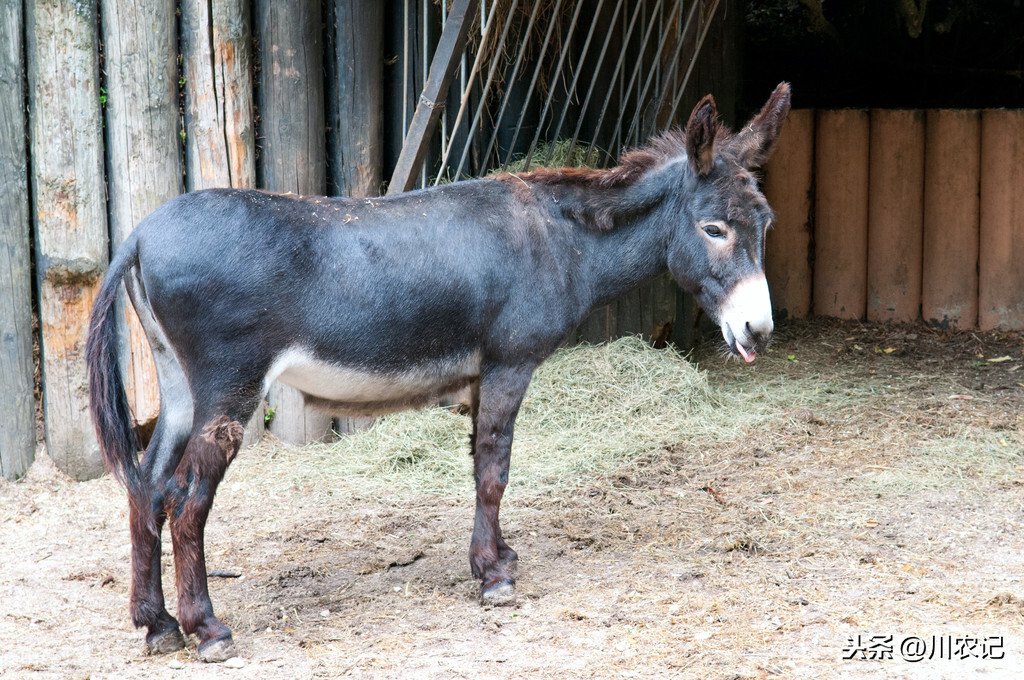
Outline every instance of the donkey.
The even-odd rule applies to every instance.
[[[91,411],[106,466],[128,490],[132,553],[131,616],[136,627],[147,627],[147,651],[160,654],[184,647],[183,633],[197,635],[199,658],[216,662],[234,655],[231,631],[215,616],[208,591],[203,530],[217,487],[239,447],[245,424],[276,379],[295,387],[312,403],[342,414],[378,414],[430,404],[462,388],[470,391],[476,510],[468,558],[484,604],[502,604],[514,599],[514,581],[507,568],[518,555],[503,539],[497,515],[507,481],[515,419],[532,374],[590,310],[667,269],[719,325],[729,352],[749,362],[766,347],[774,326],[763,265],[765,233],[773,216],[750,170],[768,158],[790,105],[790,86],[782,82],[757,116],[735,135],[719,124],[711,95],[699,101],[683,131],[668,132],[626,155],[614,169],[545,169],[453,183],[385,198],[363,199],[308,197],[229,189],[200,191],[176,197],[142,221],[114,256],[93,308],[87,344]],[[142,460],[119,366],[120,342],[115,301],[123,281],[154,354],[160,389],[160,416]],[[170,521],[178,592],[177,620],[166,610],[161,581],[161,531]]]

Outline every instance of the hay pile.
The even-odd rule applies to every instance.
[[[614,472],[653,449],[716,429],[716,402],[705,375],[674,350],[655,350],[638,338],[624,338],[608,344],[561,349],[537,370],[517,419],[512,461],[514,486],[521,491],[576,486],[581,479]],[[442,407],[399,413],[380,418],[370,430],[348,436],[331,445],[321,472],[336,480],[347,480],[356,492],[385,488],[390,492],[445,493],[464,491],[471,487],[471,460],[468,454],[470,419]]]
[[[551,143],[541,141],[537,146],[528,164],[525,155],[519,155],[516,159],[509,163],[505,170],[511,173],[522,173],[545,167],[561,168],[566,167],[599,167],[602,153],[597,148],[591,148],[587,142],[577,141],[574,146],[571,139],[564,139]],[[491,172],[499,171],[496,169]]]

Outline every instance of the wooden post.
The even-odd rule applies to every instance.
[[[926,322],[943,327],[972,328],[976,326],[978,314],[979,193],[980,177],[980,113],[976,110],[931,110],[926,113],[925,171],[922,284],[922,317]]]
[[[329,104],[331,114],[330,127],[335,155],[331,164],[331,184],[337,191],[351,197],[380,196],[382,177],[382,130],[383,56],[382,47],[384,16],[382,3],[368,3],[361,0],[335,0],[333,23],[334,42],[333,95]]]
[[[212,3],[201,0],[183,0],[181,4],[183,69],[185,80],[185,187],[187,191],[218,187],[252,188],[256,187],[251,45],[252,41],[249,3],[242,0],[228,0]],[[261,403],[246,426],[243,448],[257,441],[263,436],[265,413]]]
[[[1024,110],[989,109],[982,113],[981,140],[979,291],[979,327],[983,330],[998,328],[1024,330],[1024,211]]]
[[[895,110],[875,109],[870,112],[870,153],[868,220],[868,268],[867,319],[873,321],[916,321],[920,314],[921,290],[924,171],[924,113],[918,110]]]
[[[25,133],[23,41],[23,3],[19,0],[0,0],[0,139],[0,273],[0,354],[0,445],[0,477],[14,479],[24,474],[33,461],[35,448],[35,416],[33,387],[31,284],[29,240],[28,185]]]
[[[255,4],[255,22],[260,50],[259,84],[257,102],[261,123],[261,168],[264,187],[274,191],[300,194],[324,194],[326,187],[326,175],[321,13],[320,2],[313,0],[285,3],[268,0],[257,0]],[[269,428],[282,441],[299,444],[327,439],[332,434],[330,416],[304,405],[301,393],[280,383],[273,383],[267,401],[275,412]]]
[[[33,3],[27,13],[27,44],[34,217],[47,451],[57,466],[75,479],[87,479],[101,475],[103,468],[88,409],[84,348],[90,311],[107,263],[108,249],[100,105],[96,2],[70,2]]]
[[[251,45],[252,40],[248,1],[226,0],[210,4],[202,0],[183,0],[181,4],[182,20],[182,51],[185,82],[185,184],[188,191],[217,187],[255,188],[255,167]]]
[[[182,192],[181,140],[178,113],[177,35],[174,0],[107,0],[102,3],[102,16],[107,98],[106,114],[110,232],[112,244],[120,244],[140,221],[161,205]],[[154,365],[147,341],[133,309],[125,304],[128,349],[126,379],[130,401],[137,420],[144,423],[156,417],[159,407],[159,392]]]
[[[764,192],[775,214],[774,227],[767,233],[765,263],[773,307],[780,318],[804,318],[810,313],[812,272],[811,268],[812,198],[813,184],[815,112],[811,109],[791,110],[784,124],[775,150],[765,169]]]
[[[328,53],[327,71],[329,75],[327,108],[328,114],[329,185],[332,193],[354,197],[380,196],[382,185],[383,50],[384,3],[368,3],[361,0],[334,0],[329,4]],[[346,433],[364,429],[374,422],[372,418],[340,418],[336,419],[334,428],[337,433]]]
[[[815,254],[813,284],[813,305],[815,314],[848,319],[861,319],[866,311],[869,133],[869,117],[866,110],[819,110],[816,122],[816,145]]]

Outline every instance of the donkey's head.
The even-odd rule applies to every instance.
[[[790,106],[790,86],[783,82],[775,90],[761,111],[737,134],[730,133],[718,124],[714,100],[709,94],[696,106],[685,129],[687,204],[683,210],[683,223],[676,226],[668,251],[669,269],[680,285],[694,294],[702,307],[719,326],[730,351],[749,362],[766,347],[773,329],[772,313],[764,268],[764,239],[773,215],[750,170],[767,161]]]

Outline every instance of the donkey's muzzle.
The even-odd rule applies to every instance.
[[[769,292],[765,275],[761,273],[740,280],[726,298],[721,308],[720,325],[723,336],[731,352],[741,357],[748,363],[754,361],[756,355],[767,347],[774,328]]]

